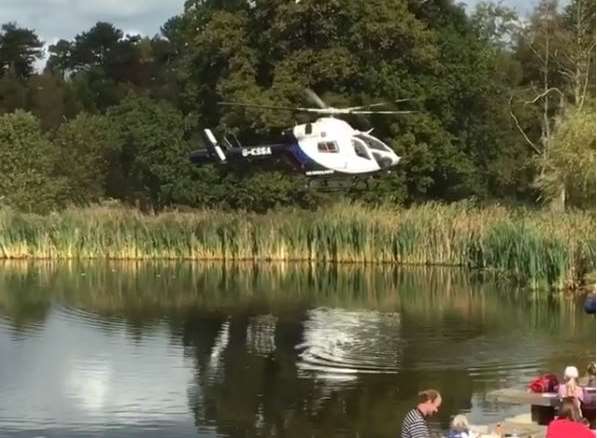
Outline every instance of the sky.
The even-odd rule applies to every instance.
[[[508,6],[515,9],[519,14],[525,15],[531,12],[534,5],[537,4],[538,0],[502,0],[503,5]],[[457,3],[464,3],[467,5],[467,9],[469,8],[473,8],[475,4],[476,4],[483,0],[456,0]],[[493,0],[494,3],[499,1]]]
[[[106,21],[114,24],[126,33],[152,36],[160,32],[160,27],[169,18],[182,12],[184,0],[0,0],[0,23],[15,21],[21,26],[34,29],[43,41],[49,44],[55,43],[59,38],[72,39],[77,34],[89,29],[98,21]],[[503,0],[503,4],[517,8],[519,13],[527,13],[537,0]],[[481,0],[459,0],[471,7]]]
[[[0,24],[15,20],[19,26],[30,28],[35,30],[43,41],[50,44],[54,43],[59,39],[73,39],[75,35],[89,29],[98,21],[106,21],[112,23],[126,33],[152,36],[159,32],[161,27],[167,19],[182,12],[184,0],[0,0]]]

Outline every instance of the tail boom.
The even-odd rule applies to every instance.
[[[191,161],[196,164],[219,163],[223,164],[235,161],[245,160],[249,161],[255,158],[271,158],[288,153],[291,145],[286,143],[250,146],[246,146],[238,145],[235,147],[227,140],[228,146],[222,146],[210,129],[204,129],[207,146],[205,149],[198,149],[190,154]]]

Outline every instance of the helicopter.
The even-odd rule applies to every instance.
[[[248,103],[220,102],[219,105],[309,113],[319,116],[315,121],[296,125],[286,134],[285,141],[276,144],[242,145],[235,137],[233,142],[226,135],[222,141],[218,140],[210,129],[204,129],[207,147],[192,152],[190,158],[193,163],[200,165],[210,163],[227,164],[237,162],[245,162],[250,163],[254,160],[268,160],[273,161],[283,157],[289,158],[294,168],[308,177],[354,176],[373,175],[384,171],[388,171],[399,163],[401,158],[385,143],[371,134],[372,130],[362,131],[355,129],[347,122],[336,117],[344,115],[387,114],[407,114],[413,111],[381,110],[370,109],[388,104],[384,102],[359,106],[338,108],[329,106],[310,89],[305,89],[307,95],[318,107],[296,107],[261,105]],[[402,102],[410,99],[400,99],[393,102]]]

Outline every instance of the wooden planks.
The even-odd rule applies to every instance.
[[[544,438],[546,433],[546,427],[535,424],[531,420],[530,415],[526,414],[515,417],[509,418],[500,423],[502,434],[514,434],[521,438]],[[480,426],[471,426],[470,430],[478,434],[482,437],[499,437],[495,432],[498,426],[496,423],[488,425]]]
[[[489,392],[486,396],[486,400],[515,404],[524,404],[549,407],[557,407],[559,404],[559,398],[557,393],[534,393],[519,389],[513,388],[506,388]]]

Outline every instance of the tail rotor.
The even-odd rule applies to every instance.
[[[221,163],[226,161],[226,156],[222,147],[218,142],[213,132],[209,129],[204,129],[204,133],[207,140],[207,149],[211,155],[217,157]]]

